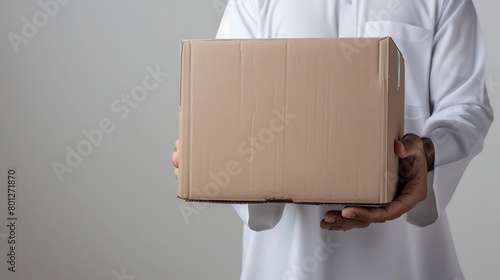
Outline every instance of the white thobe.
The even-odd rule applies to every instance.
[[[243,250],[241,279],[248,280],[284,279],[389,280],[454,280],[463,278],[454,247],[444,209],[450,200],[468,163],[481,149],[484,138],[494,116],[486,94],[484,75],[485,54],[475,11],[471,0],[229,0],[217,34],[217,38],[310,38],[333,37],[376,37],[391,36],[403,54],[406,64],[405,132],[431,138],[436,149],[435,171],[428,173],[428,195],[426,200],[399,219],[381,224],[372,224],[367,228],[341,232],[322,230],[319,225],[324,215],[332,207],[324,206],[281,204],[236,205],[235,209],[244,223]]]

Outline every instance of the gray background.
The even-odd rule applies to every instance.
[[[209,38],[215,35],[225,1],[175,0],[107,0],[71,0],[50,17],[16,53],[8,38],[10,32],[22,35],[23,17],[30,20],[42,10],[37,1],[1,1],[0,7],[0,279],[116,279],[238,279],[241,255],[241,223],[229,206],[211,205],[194,213],[186,223],[178,208],[184,204],[176,198],[176,181],[172,174],[170,156],[178,128],[179,62],[179,41],[183,38]],[[454,240],[467,279],[498,279],[495,275],[500,258],[500,245],[496,237],[499,226],[497,203],[500,196],[498,162],[500,150],[494,145],[500,141],[500,126],[494,122],[482,154],[472,163],[448,209]],[[476,4],[483,26],[488,54],[488,73],[491,100],[496,112],[500,112],[500,45],[498,34],[500,2],[476,0]],[[66,146],[74,148],[86,138],[81,131],[97,129],[102,119],[109,119],[115,127],[71,172],[64,174],[62,183],[57,179],[51,165],[55,161],[65,164]],[[7,271],[7,226],[6,172],[11,166],[17,169],[17,270],[15,274]],[[170,74],[122,119],[110,107],[124,95],[128,95],[148,74],[146,67],[155,68]]]

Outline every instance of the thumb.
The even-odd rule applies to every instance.
[[[421,138],[417,135],[413,134],[409,133],[411,134],[407,134],[400,139],[402,140],[395,140],[394,145],[394,150],[397,155],[402,158],[405,158],[409,156],[415,155],[418,153],[423,151],[423,144]]]

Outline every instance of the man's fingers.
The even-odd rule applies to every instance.
[[[368,227],[370,223],[365,221],[352,219],[347,219],[342,216],[340,211],[330,211],[325,214],[324,219],[320,223],[320,227],[324,229],[331,230],[348,230],[356,228],[364,228]]]
[[[353,229],[358,228],[365,228],[369,226],[371,224],[363,221],[357,221],[353,220],[344,222],[346,223],[341,224],[329,223],[324,220],[323,219],[320,223],[320,227],[323,229],[330,230],[344,230],[344,231]]]
[[[342,216],[340,211],[335,211],[331,210],[333,211],[328,211],[324,216],[324,220],[329,223],[336,223],[334,222],[338,219],[342,219]]]
[[[177,168],[179,167],[179,153],[176,151],[172,153],[172,161],[173,165]]]
[[[408,182],[403,191],[400,195],[387,205],[384,207],[375,208],[361,207],[347,207],[342,210],[342,217],[352,219],[373,223],[381,223],[401,217],[405,213],[412,209],[416,204],[422,201],[426,198],[427,189],[421,186],[426,186],[426,182],[421,182],[416,178],[412,181]]]
[[[178,166],[179,168],[179,151],[178,153],[179,145],[179,140],[178,138],[175,142],[174,147],[175,150],[174,151],[172,154],[172,162],[175,168],[174,169],[174,174],[177,179],[179,172]]]
[[[379,208],[357,207],[347,207],[342,210],[342,216],[346,219],[353,219],[360,220],[373,223],[382,223],[388,220],[389,213],[387,211],[384,207]]]
[[[178,149],[179,145],[179,141],[178,138],[175,142],[174,146],[175,150],[172,154],[172,162],[175,168],[174,170],[174,174],[177,178],[178,174],[179,170],[178,171],[179,163],[179,156]]]
[[[394,143],[394,150],[397,155],[402,158],[406,157],[408,155],[405,152],[405,148],[403,143],[399,140],[395,140]]]
[[[400,201],[395,200],[386,206],[378,208],[358,207],[348,207],[342,210],[342,214],[344,218],[348,219],[352,219],[359,220],[372,223],[384,223],[384,222],[396,219],[400,217],[412,208],[412,206],[405,204]]]
[[[394,149],[396,154],[398,154],[401,158],[405,158],[409,156],[414,155],[418,153],[423,151],[423,144],[421,138],[417,135],[413,134],[409,133],[411,134],[407,134],[400,140],[396,140],[394,144]]]

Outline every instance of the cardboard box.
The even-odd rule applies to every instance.
[[[390,202],[396,193],[398,177],[398,158],[394,151],[394,141],[403,136],[404,111],[404,60],[391,38],[362,39],[256,39],[234,40],[183,40],[181,48],[180,160],[178,197],[187,200],[221,202],[274,202],[354,204],[378,205]]]

